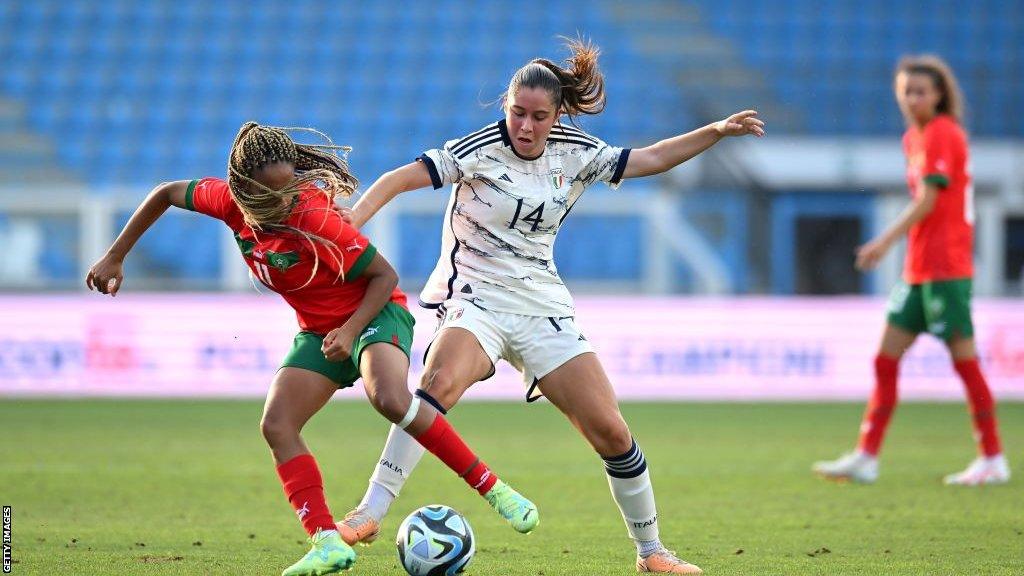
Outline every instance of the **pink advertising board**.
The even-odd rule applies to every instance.
[[[737,400],[774,400],[865,399],[872,383],[872,357],[884,320],[884,301],[868,298],[731,298],[727,299],[590,297],[577,299],[577,322],[598,353],[621,399]],[[0,396],[117,396],[262,397],[298,326],[287,305],[272,295],[121,295],[113,299],[90,295],[63,296],[0,296]],[[998,398],[1024,400],[1024,302],[1017,300],[978,300],[974,306],[977,337],[989,381]],[[903,362],[900,390],[903,399],[962,399],[962,391],[942,344],[924,335]],[[518,374],[502,362],[495,376],[471,388],[466,399],[523,399],[525,390]],[[436,323],[431,311],[416,308],[417,325],[410,383],[417,384],[422,365],[422,354]],[[338,398],[360,399],[359,389],[340,392]]]

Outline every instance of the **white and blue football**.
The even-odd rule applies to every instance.
[[[466,518],[450,507],[442,505],[429,505],[415,510],[402,522],[397,535],[397,546],[400,562],[407,572],[413,576],[453,576],[463,571],[469,563],[475,552],[475,539],[471,528]]]

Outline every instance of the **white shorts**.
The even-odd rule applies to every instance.
[[[464,300],[448,299],[438,309],[439,323],[432,340],[444,329],[456,327],[470,331],[476,338],[493,365],[500,359],[504,359],[522,373],[528,401],[533,401],[543,395],[535,389],[539,380],[576,356],[592,351],[592,347],[576,326],[573,317],[555,317],[529,316],[484,310]]]

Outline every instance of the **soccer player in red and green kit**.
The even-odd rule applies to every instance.
[[[311,551],[282,573],[286,576],[323,575],[347,569],[355,562],[355,552],[342,539],[327,504],[319,466],[300,435],[302,427],[341,388],[348,387],[361,378],[371,403],[387,419],[406,432],[477,490],[518,532],[529,532],[538,522],[536,506],[505,484],[468,448],[441,413],[409,392],[407,381],[414,322],[391,266],[357,230],[343,221],[334,203],[335,196],[349,197],[358,185],[344,160],[333,152],[338,146],[296,144],[284,129],[248,122],[241,127],[230,152],[227,181],[215,178],[165,183],[152,190],[105,255],[87,273],[88,288],[116,296],[123,279],[123,260],[139,238],[171,206],[197,211],[223,221],[234,234],[239,250],[254,276],[268,288],[280,294],[296,312],[300,331],[270,386],[260,427],[271,449],[281,483],[312,543]]]
[[[949,349],[955,370],[964,383],[978,443],[979,455],[965,470],[945,477],[945,484],[970,486],[1005,483],[1010,479],[1009,467],[1002,452],[995,413],[995,403],[979,365],[970,310],[972,287],[973,196],[966,134],[960,124],[963,98],[951,69],[937,56],[905,57],[897,67],[894,84],[897,100],[908,126],[902,141],[907,160],[907,175],[912,201],[897,220],[876,238],[858,249],[856,265],[860,270],[871,270],[901,236],[909,235],[903,281],[892,290],[887,323],[875,362],[876,385],[863,418],[858,449],[836,460],[816,463],[813,470],[826,477],[870,483],[878,478],[878,452],[897,401],[897,382],[899,361],[920,333],[927,332],[943,340]]]

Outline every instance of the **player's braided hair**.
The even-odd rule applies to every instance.
[[[936,107],[936,113],[951,115],[959,123],[963,122],[965,100],[956,78],[952,70],[946,62],[938,56],[925,54],[917,56],[905,56],[899,61],[894,76],[894,83],[900,73],[915,74],[924,74],[931,78],[934,85],[942,95]]]
[[[294,200],[312,183],[332,201],[338,196],[348,197],[353,194],[358,184],[346,161],[333,151],[338,150],[349,151],[348,147],[335,145],[327,135],[310,128],[286,128],[266,126],[250,121],[241,126],[232,146],[228,164],[228,182],[233,196],[244,215],[246,223],[255,229],[280,226],[292,212]],[[255,170],[276,162],[289,162],[296,168],[296,178],[285,188],[275,191],[253,179]],[[286,131],[306,131],[319,135],[327,144],[296,144]]]
[[[599,48],[591,42],[579,38],[575,39],[563,38],[571,55],[565,62],[565,68],[547,59],[537,58],[521,68],[513,75],[504,98],[506,103],[509,95],[513,94],[521,88],[542,88],[551,95],[557,113],[569,115],[571,122],[574,117],[581,114],[593,115],[602,112],[605,106],[604,78],[598,67]]]
[[[312,245],[315,241],[328,247],[328,252],[340,263],[340,251],[335,244],[309,231],[284,224],[295,209],[300,195],[312,185],[327,197],[329,210],[337,196],[348,197],[354,193],[359,182],[351,172],[345,159],[337,154],[336,150],[350,151],[349,147],[335,145],[328,136],[312,128],[301,128],[264,126],[250,120],[243,124],[236,136],[230,152],[228,164],[228,182],[231,193],[243,215],[245,222],[253,231],[282,232],[289,231],[302,237]],[[271,189],[253,178],[254,173],[261,168],[277,162],[292,163],[297,175],[288,186],[278,190]],[[288,135],[289,130],[311,132],[321,137],[326,144],[298,144]],[[320,261],[317,256],[309,279],[303,287],[315,276]]]

